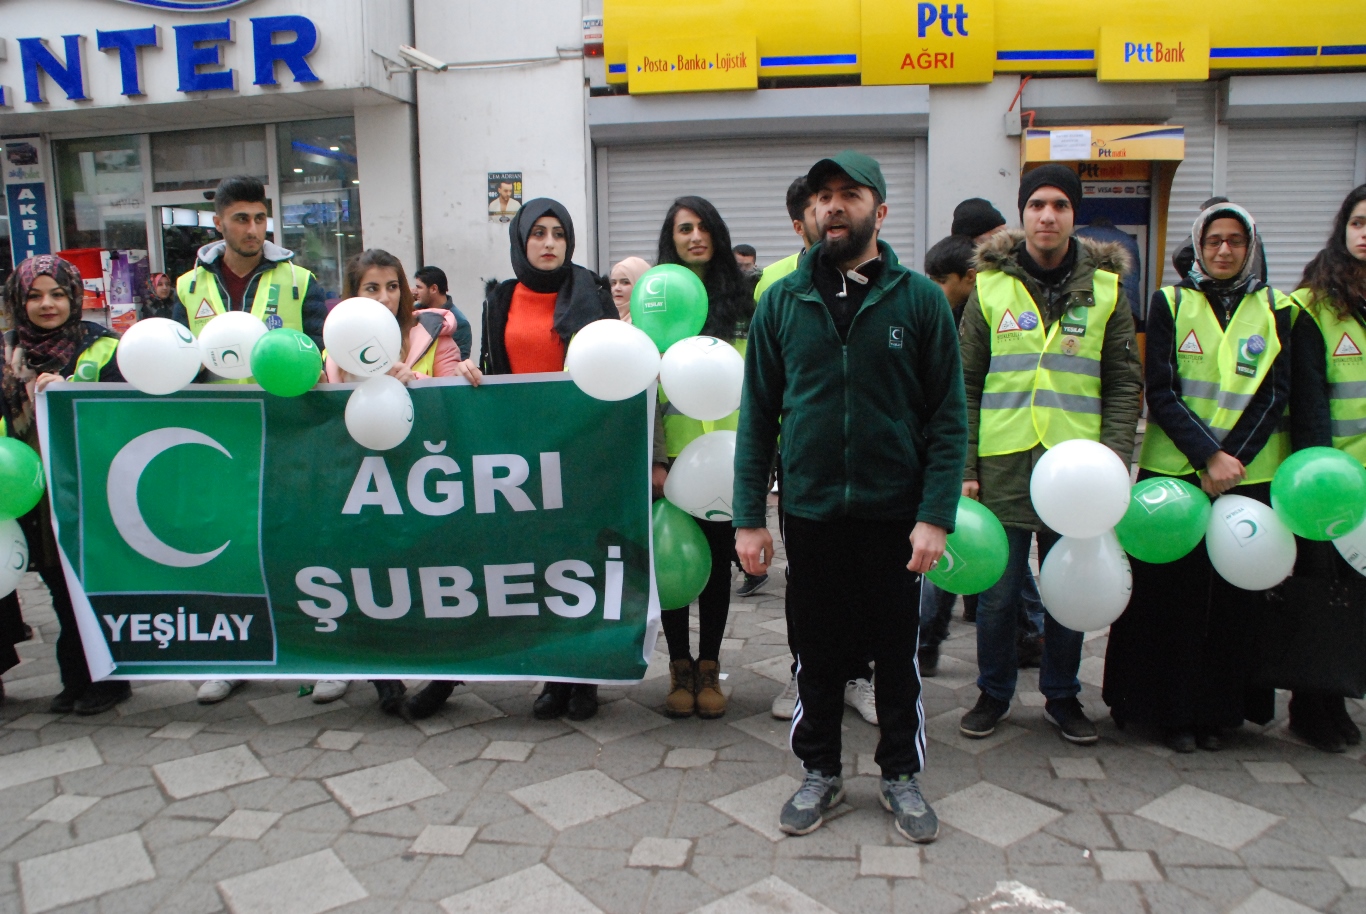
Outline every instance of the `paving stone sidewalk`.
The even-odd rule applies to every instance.
[[[372,686],[358,682],[341,702],[320,706],[296,695],[297,682],[253,682],[220,705],[200,707],[188,682],[138,683],[131,700],[98,717],[52,716],[45,709],[59,687],[52,645],[57,630],[45,591],[32,575],[20,593],[39,638],[19,647],[25,661],[6,675],[0,727],[0,912],[316,914],[327,911],[469,914],[761,914],[912,914],[1053,914],[1366,912],[1366,748],[1335,756],[1318,753],[1285,733],[1285,708],[1269,728],[1245,727],[1222,752],[1179,756],[1103,719],[1098,747],[1071,747],[1043,717],[1035,673],[1026,671],[1011,719],[988,741],[959,737],[957,718],[976,699],[973,627],[955,620],[940,672],[924,686],[930,766],[922,782],[944,823],[938,843],[920,848],[899,839],[876,798],[875,731],[850,709],[845,718],[847,800],[827,826],[806,838],[785,838],[776,830],[778,808],[797,784],[800,768],[787,749],[787,725],[768,716],[769,703],[788,678],[781,571],[757,597],[735,600],[721,660],[732,705],[724,719],[671,721],[662,716],[668,658],[658,652],[643,684],[604,691],[601,715],[583,724],[532,719],[533,683],[480,684],[458,689],[442,714],[414,726],[379,713]],[[1095,717],[1104,714],[1099,696],[1105,637],[1086,641],[1082,700]]]

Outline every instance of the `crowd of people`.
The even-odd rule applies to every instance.
[[[1231,491],[1266,503],[1275,468],[1295,450],[1327,445],[1366,463],[1366,188],[1351,191],[1293,295],[1270,288],[1255,215],[1223,197],[1207,201],[1176,260],[1176,282],[1154,292],[1146,313],[1146,353],[1136,337],[1136,267],[1131,240],[1109,224],[1077,225],[1083,187],[1074,168],[1049,163],[1022,174],[1016,230],[986,199],[967,199],[955,211],[951,234],[928,249],[922,273],[905,266],[879,233],[890,212],[880,165],[849,150],[817,163],[789,186],[785,203],[800,250],[760,271],[753,247],[734,244],[721,213],[701,196],[680,196],[663,216],[653,263],[682,265],[702,280],[710,306],[702,332],[736,347],[746,359],[743,401],[737,413],[710,423],[683,416],[659,393],[651,484],[660,498],[671,462],[691,440],[719,428],[736,431],[734,520],[699,522],[712,553],[712,571],[697,601],[698,648],[693,656],[687,607],[662,614],[670,677],[663,711],[673,717],[721,718],[727,709],[719,662],[738,563],[741,596],[763,591],[775,552],[767,514],[773,490],[786,554],[786,619],[793,671],[772,705],[773,717],[792,719],[791,744],[807,775],[779,815],[784,832],[809,834],[843,797],[840,719],[847,704],[879,728],[880,799],[912,842],[934,841],[939,821],[918,787],[927,752],[920,680],[936,674],[956,597],[921,579],[943,555],[961,497],[977,499],[1005,525],[1007,568],[997,583],[963,605],[975,624],[979,698],[960,720],[964,737],[987,739],[1011,712],[1020,667],[1038,666],[1045,715],[1072,744],[1094,744],[1099,731],[1078,700],[1082,638],[1043,611],[1029,560],[1035,543],[1040,564],[1059,539],[1037,516],[1028,493],[1031,471],[1049,447],[1078,438],[1101,442],[1130,466],[1145,396],[1148,412],[1137,476],[1186,479],[1212,498]],[[630,320],[631,292],[651,261],[627,256],[604,278],[573,262],[576,229],[565,205],[544,197],[523,202],[508,219],[512,278],[487,287],[479,348],[441,270],[427,265],[409,277],[398,257],[368,249],[345,264],[343,297],[375,298],[398,318],[404,351],[390,374],[401,380],[563,371],[569,339],[594,320]],[[1266,595],[1238,589],[1215,574],[1202,544],[1186,558],[1160,566],[1133,559],[1133,599],[1109,633],[1102,697],[1116,725],[1140,724],[1176,752],[1217,751],[1231,728],[1273,717],[1272,688],[1255,682],[1247,609]],[[223,238],[200,249],[194,268],[178,279],[156,275],[140,317],[171,316],[197,334],[216,315],[236,309],[321,340],[327,305],[320,284],[289,252],[266,239],[266,194],[255,178],[229,178],[216,190],[214,223]],[[63,259],[45,254],[20,263],[6,284],[12,330],[5,335],[0,407],[6,433],[36,446],[34,396],[54,379],[118,381],[115,334],[81,318],[81,276]],[[53,713],[98,714],[129,697],[128,683],[90,681],[45,502],[23,519],[35,567],[51,591],[63,632],[56,646],[63,690],[52,701]],[[1341,693],[1299,690],[1290,701],[1290,728],[1316,747],[1333,752],[1361,741]],[[588,719],[599,709],[596,685],[550,681],[532,704],[536,718]],[[435,680],[410,696],[399,681],[374,682],[382,709],[416,720],[436,713],[459,683]],[[1297,575],[1354,581],[1356,573],[1327,543],[1301,542]],[[25,636],[16,598],[0,600],[0,666],[17,662],[11,645]],[[221,702],[243,683],[222,679],[201,685],[200,702]],[[312,701],[335,701],[350,685],[340,680],[314,683]],[[353,380],[329,358],[322,380]]]

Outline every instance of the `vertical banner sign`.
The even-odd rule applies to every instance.
[[[13,263],[17,264],[28,257],[51,252],[46,187],[46,174],[42,144],[38,136],[3,141],[3,181],[7,202]]]
[[[350,439],[342,416],[352,385],[327,385],[298,398],[267,397],[256,387],[204,385],[166,397],[149,397],[114,383],[55,385],[40,400],[40,419],[56,530],[91,669],[121,678],[399,678],[640,680],[658,623],[651,559],[649,451],[654,390],[618,403],[592,400],[566,379],[488,379],[479,389],[446,380],[418,381],[410,388],[416,417],[409,439],[389,452],[369,452]]]

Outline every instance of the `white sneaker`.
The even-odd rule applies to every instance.
[[[874,687],[871,679],[855,679],[847,682],[845,688],[845,703],[856,710],[870,725],[878,726],[878,720],[876,708]]]
[[[231,693],[245,684],[246,680],[209,680],[203,682],[198,690],[197,701],[201,704],[213,704],[225,700]]]
[[[789,720],[793,719],[798,698],[798,691],[795,673],[792,675],[784,689],[772,702],[771,711],[772,716],[777,719]]]
[[[347,691],[349,687],[349,681],[341,680],[320,680],[315,683],[311,698],[313,702],[319,704],[329,703],[340,699]]]

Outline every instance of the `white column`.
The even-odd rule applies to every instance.
[[[358,105],[354,110],[359,171],[363,243],[366,248],[382,248],[402,260],[409,277],[419,267],[418,222],[417,149],[414,142],[414,110],[412,105],[396,101],[370,105]]]
[[[1019,87],[1019,76],[1001,74],[990,84],[963,86],[931,86],[928,143],[928,218],[926,246],[930,246],[950,232],[954,207],[965,198],[982,197],[992,202],[1011,226],[1018,226],[1017,198],[1020,166],[1020,137],[1007,136],[1005,132],[1005,113]]]

